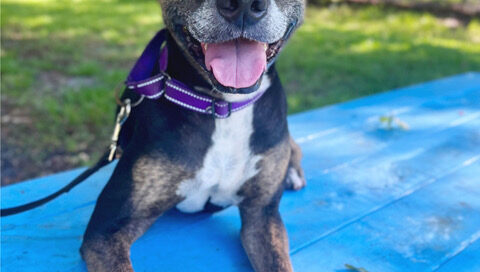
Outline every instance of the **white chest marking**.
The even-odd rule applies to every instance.
[[[208,150],[204,159],[202,168],[198,171],[193,179],[186,180],[181,182],[176,192],[179,195],[185,197],[183,201],[177,205],[178,209],[185,212],[194,212],[201,211],[208,200],[212,203],[221,206],[237,205],[242,199],[237,194],[238,191],[245,182],[256,175],[259,170],[256,166],[258,161],[261,160],[261,156],[252,154],[250,147],[250,137],[253,132],[253,105],[236,112],[234,112],[228,119],[215,119],[215,127],[212,137],[212,145]],[[264,90],[270,86],[270,80],[265,77],[260,88]]]

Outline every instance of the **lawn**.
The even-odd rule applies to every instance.
[[[162,27],[160,11],[156,1],[136,0],[1,0],[1,35],[2,175],[2,184],[50,173],[93,162],[108,143],[114,113],[113,88],[122,82],[131,66],[155,31]],[[480,70],[480,20],[476,19],[464,26],[453,19],[437,18],[429,14],[372,7],[355,8],[340,5],[327,8],[310,7],[304,25],[292,39],[278,61],[278,68],[289,95],[290,112],[293,113],[403,86],[468,71]]]

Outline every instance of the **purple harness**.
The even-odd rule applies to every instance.
[[[238,111],[256,102],[262,96],[264,91],[247,100],[236,102],[229,102],[217,99],[198,92],[194,91],[183,83],[170,77],[165,71],[168,64],[168,51],[166,46],[161,48],[166,39],[167,29],[161,29],[150,42],[131,71],[125,83],[128,89],[132,90],[145,97],[151,99],[158,99],[163,96],[168,100],[187,109],[206,114],[210,114],[217,118],[228,118],[232,112]],[[158,60],[160,73],[154,76],[150,76]]]

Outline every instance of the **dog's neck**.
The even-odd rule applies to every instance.
[[[198,70],[195,69],[187,59],[182,50],[171,35],[169,32],[167,36],[168,60],[168,67],[166,72],[172,77],[191,86],[200,87],[206,89],[211,89],[212,87],[200,74]]]

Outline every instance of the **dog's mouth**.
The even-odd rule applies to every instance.
[[[274,61],[284,43],[285,38],[270,44],[244,38],[239,38],[217,43],[203,43],[194,38],[184,26],[182,29],[184,41],[190,54],[195,60],[206,72],[215,88],[221,92],[246,94],[256,91],[260,85],[262,77],[268,68]]]
[[[266,43],[264,43],[241,38],[221,43],[201,43],[203,53],[205,56],[205,66],[214,76],[217,81],[224,86],[238,89],[251,87],[258,81],[265,70],[266,70],[267,62],[266,52],[268,48]]]

